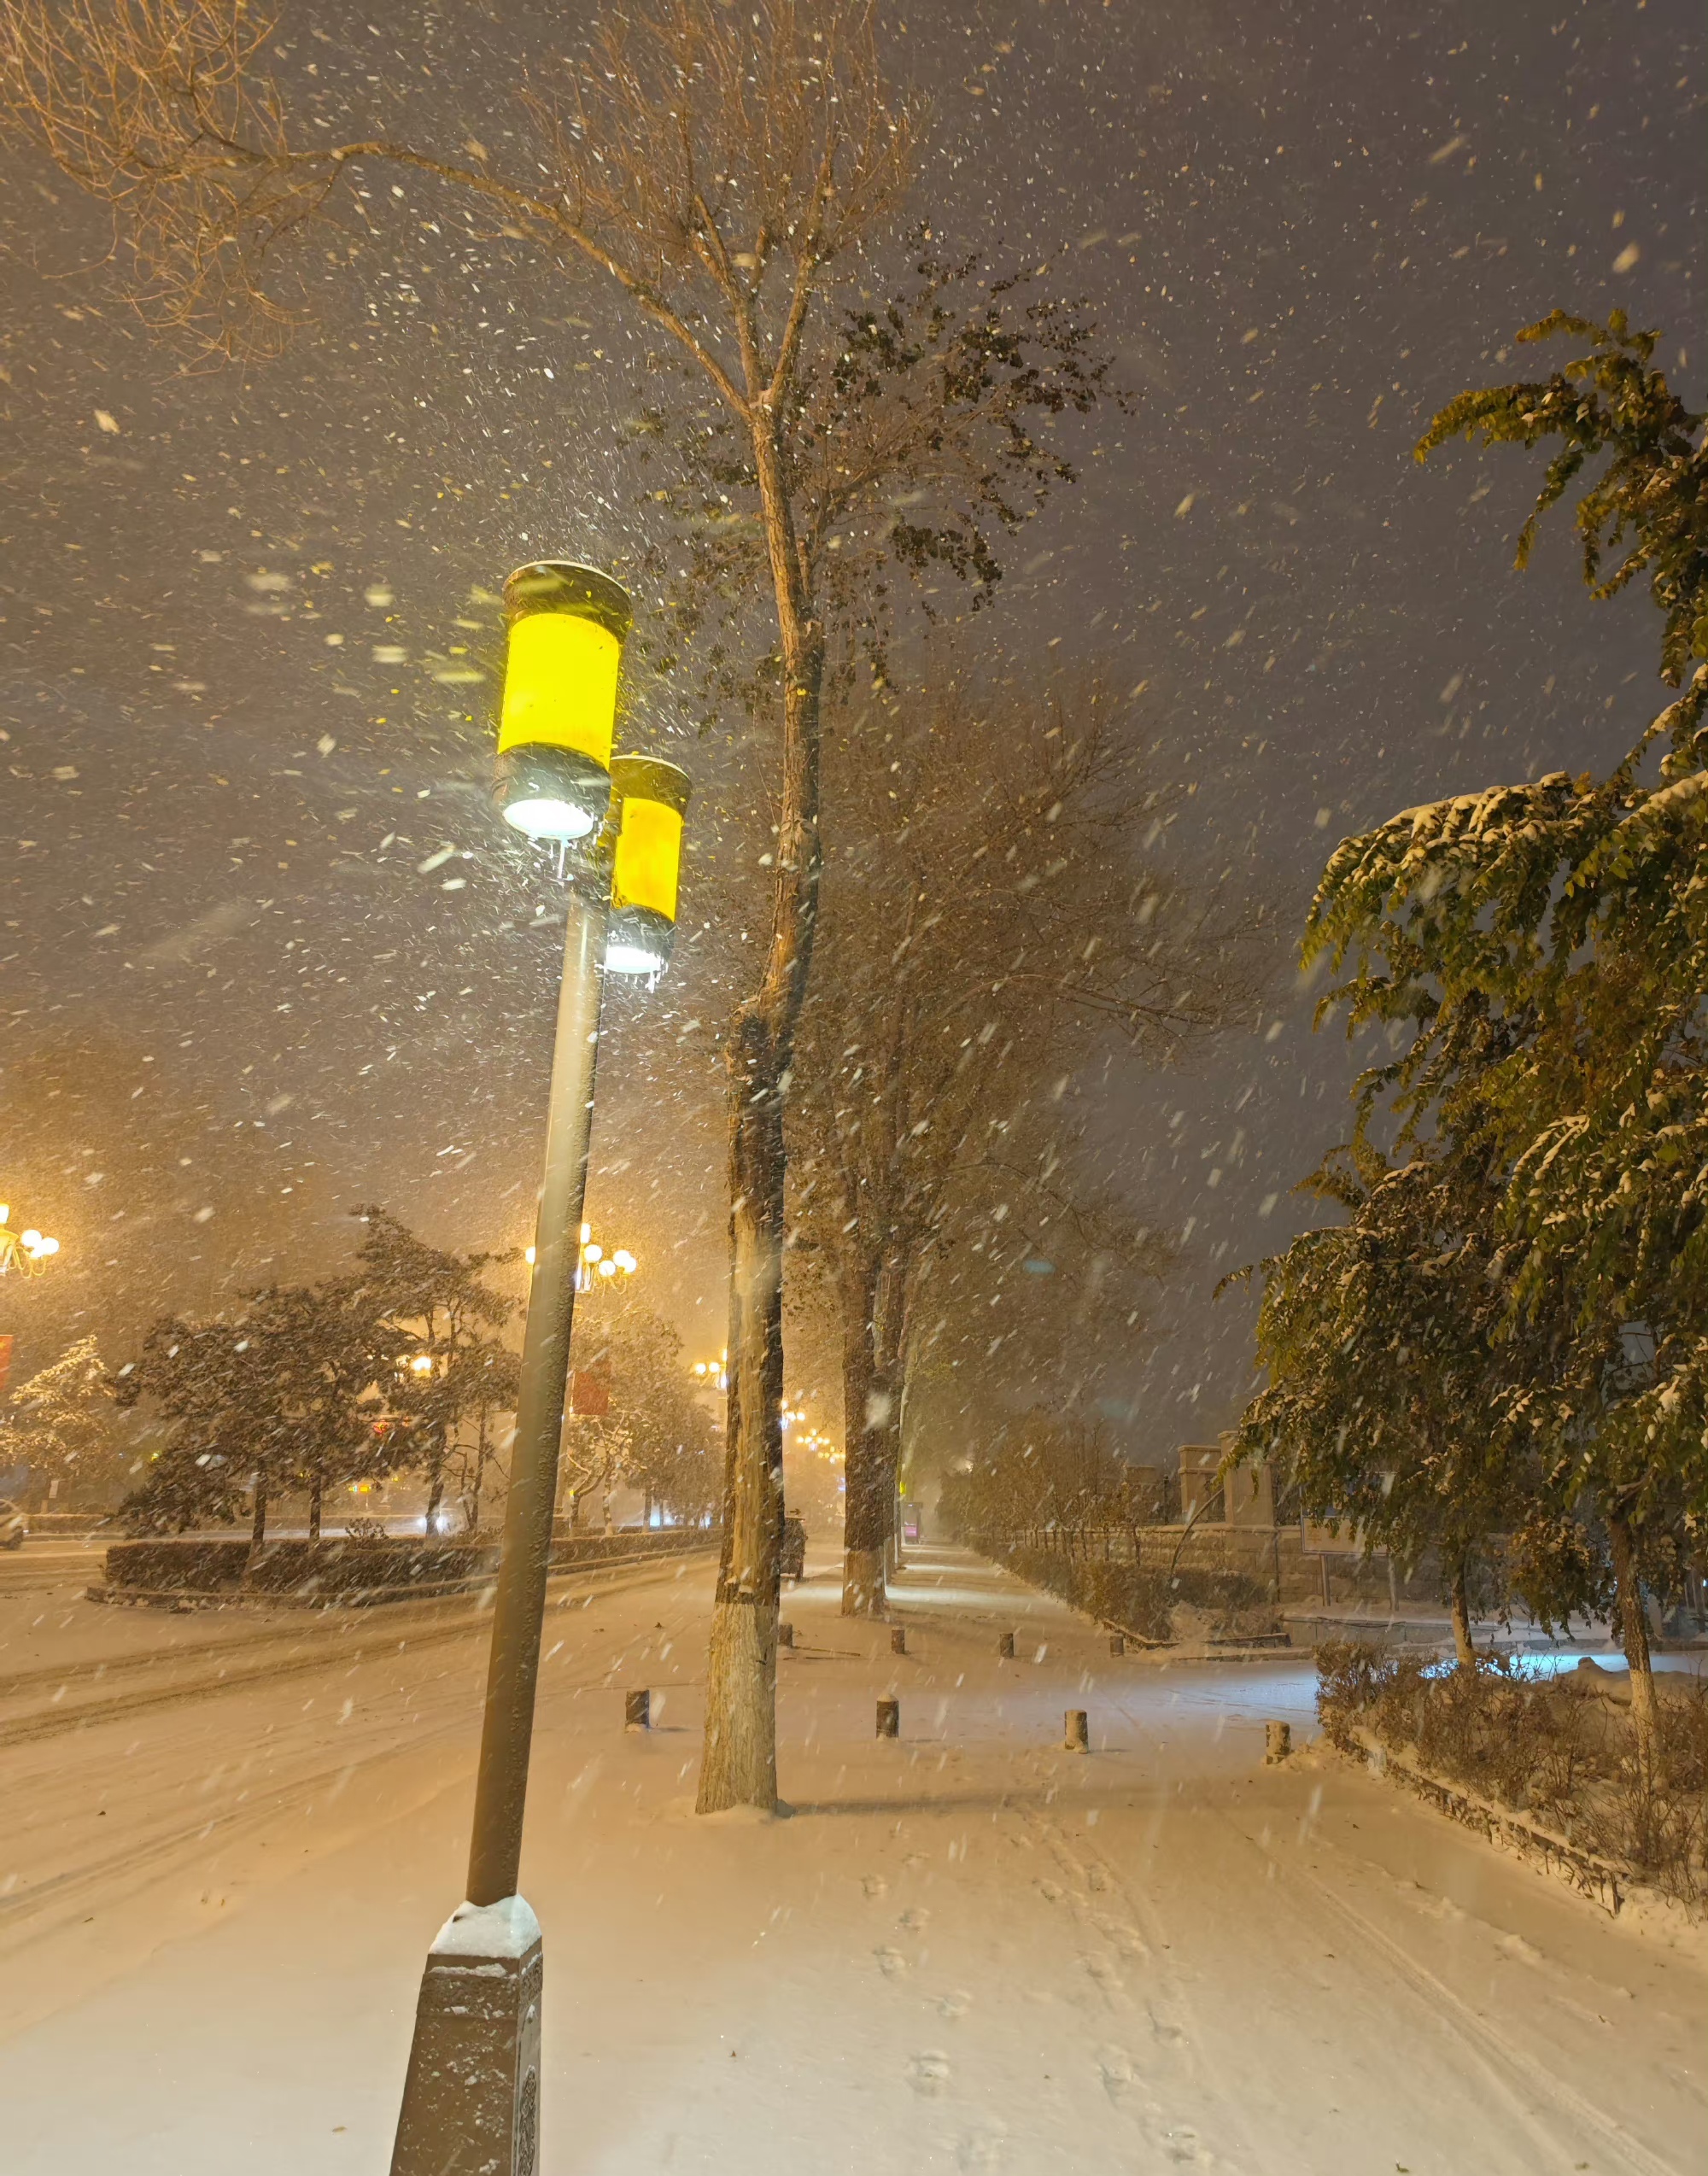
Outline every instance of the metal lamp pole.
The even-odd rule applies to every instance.
[[[426,1961],[391,2175],[534,2176],[538,2152],[540,2019],[544,1957],[538,1921],[517,1889],[572,1325],[600,1027],[608,875],[599,862],[571,881],[553,1062],[543,1179],[525,1326],[515,1442],[496,1594],[465,1901],[442,1929]]]
[[[606,574],[568,562],[538,562],[512,573],[505,588],[509,644],[494,793],[512,828],[570,851],[564,954],[557,1017],[544,1168],[525,1325],[512,1474],[497,1585],[465,1901],[441,1930],[427,1957],[392,2164],[392,2176],[535,2176],[538,2155],[542,1949],[540,1927],[518,1883],[577,1277],[604,976],[611,973],[657,979],[671,956],[688,778],[666,760],[611,752],[618,671],[631,617],[629,597]]]
[[[553,1063],[543,1178],[524,1335],[512,1469],[496,1597],[466,1894],[476,1907],[491,1907],[516,1893],[541,1640],[565,1400],[597,1058],[607,910],[603,888],[596,898],[579,882],[571,884]]]

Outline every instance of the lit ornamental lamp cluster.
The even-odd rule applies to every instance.
[[[61,1242],[31,1226],[15,1233],[9,1226],[9,1206],[0,1202],[0,1276],[15,1269],[25,1276],[40,1273],[49,1260],[60,1252]]]
[[[592,1227],[584,1222],[581,1227],[574,1288],[579,1292],[593,1290],[600,1282],[609,1283],[634,1275],[638,1268],[638,1259],[627,1249],[618,1248],[609,1252],[592,1237]],[[532,1267],[536,1259],[536,1248],[531,1244],[524,1249],[524,1260]]]
[[[722,1392],[728,1389],[727,1355],[725,1352],[717,1360],[694,1362],[692,1371],[698,1381],[705,1386]]]
[[[781,1418],[786,1433],[793,1430],[792,1443],[795,1450],[809,1452],[822,1459],[835,1459],[840,1456],[831,1438],[816,1427],[802,1425],[810,1421],[804,1403],[805,1394],[796,1394],[793,1401],[785,1403]]]
[[[612,754],[618,673],[633,616],[628,595],[616,581],[595,570],[561,562],[541,562],[516,570],[504,586],[509,641],[494,793],[506,822],[535,840],[564,847],[586,840],[610,869],[610,917],[603,961],[606,972],[649,977],[660,974],[669,962],[676,917],[683,825],[691,787],[685,772],[660,758]]]

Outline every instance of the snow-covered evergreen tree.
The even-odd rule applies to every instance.
[[[1528,342],[1570,333],[1588,348],[1548,379],[1465,393],[1439,413],[1418,450],[1420,459],[1455,435],[1528,446],[1559,442],[1518,553],[1523,564],[1541,515],[1564,496],[1588,462],[1606,461],[1576,506],[1586,582],[1603,599],[1645,577],[1662,618],[1660,672],[1682,692],[1603,778],[1553,775],[1413,809],[1337,850],[1318,891],[1304,950],[1351,972],[1331,998],[1348,1003],[1351,1021],[1413,1031],[1400,1062],[1366,1083],[1366,1111],[1388,1103],[1417,1128],[1489,1128],[1501,1155],[1498,1229],[1510,1263],[1499,1334],[1526,1339],[1542,1357],[1506,1385],[1499,1417],[1539,1458],[1550,1503],[1574,1510],[1605,1533],[1612,1561],[1641,1744],[1652,1746],[1655,1717],[1641,1587],[1663,1584],[1708,1527],[1708,453],[1701,417],[1688,411],[1650,361],[1657,338],[1615,314],[1606,327],[1558,313],[1518,336]]]
[[[30,1495],[38,1508],[58,1483],[57,1500],[97,1500],[114,1487],[121,1471],[121,1450],[108,1379],[93,1335],[79,1339],[15,1392],[8,1417],[7,1448],[13,1457],[31,1468]]]

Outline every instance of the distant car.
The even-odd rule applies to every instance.
[[[20,1548],[29,1531],[26,1516],[20,1507],[11,1500],[0,1498],[0,1547],[11,1549]]]
[[[803,1521],[797,1515],[790,1514],[786,1516],[781,1547],[780,1571],[781,1576],[793,1579],[798,1582],[804,1577],[806,1535]]]

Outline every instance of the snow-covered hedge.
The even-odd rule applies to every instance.
[[[1205,1620],[1213,1633],[1225,1635],[1268,1630],[1279,1620],[1256,1580],[1235,1571],[1179,1569],[1172,1577],[1165,1569],[1071,1556],[1065,1552],[1016,1546],[991,1552],[1021,1578],[1058,1594],[1091,1617],[1147,1639],[1165,1641],[1181,1636],[1174,1612],[1185,1610]]]
[[[1656,1760],[1647,1775],[1636,1758],[1627,1680],[1588,1661],[1567,1675],[1548,1674],[1522,1657],[1483,1656],[1473,1668],[1452,1667],[1427,1652],[1346,1641],[1319,1647],[1319,1711],[1326,1738],[1341,1750],[1360,1757],[1367,1738],[1426,1771],[1541,1822],[1568,1841],[1687,1901],[1707,1900],[1708,1687],[1680,1673],[1658,1674],[1659,1727]]]

